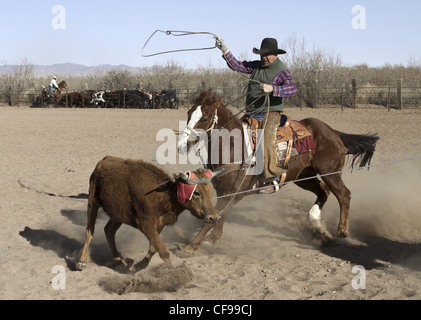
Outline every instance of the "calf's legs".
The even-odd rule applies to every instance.
[[[81,254],[75,266],[77,270],[84,270],[86,267],[88,258],[88,254],[89,246],[93,236],[94,232],[95,224],[99,207],[95,202],[90,200],[88,203],[88,218],[86,231],[85,236],[85,243]]]
[[[138,271],[147,267],[151,259],[157,251],[170,270],[174,269],[174,268],[170,260],[169,252],[159,235],[164,226],[156,226],[151,222],[146,221],[139,229],[143,232],[150,242],[149,250],[145,257],[138,263],[134,266],[134,270]],[[80,256],[76,263],[76,270],[84,270],[86,267],[89,254],[89,246],[93,236],[99,205],[93,201],[89,201],[88,206],[88,219],[85,238],[85,243]],[[107,223],[104,229],[107,241],[111,251],[113,258],[115,262],[122,262],[115,243],[115,234],[122,224],[121,222],[113,221],[110,219]]]
[[[121,261],[121,258],[116,247],[115,240],[115,234],[122,224],[121,222],[117,222],[113,221],[110,219],[104,228],[104,230],[108,244],[112,253],[114,261],[119,262]]]
[[[156,252],[158,252],[161,258],[166,264],[169,269],[173,270],[174,268],[171,262],[169,252],[167,248],[161,239],[159,235],[163,228],[163,226],[156,227],[151,223],[141,227],[140,229],[145,235],[148,239],[150,243],[149,250],[145,257],[138,263],[134,267],[135,272],[136,272],[147,267],[151,259]]]

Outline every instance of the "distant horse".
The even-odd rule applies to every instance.
[[[42,98],[43,104],[48,104],[49,100],[49,98],[52,96],[54,98],[54,102],[58,103],[61,100],[62,96],[62,92],[60,92],[64,89],[68,89],[69,87],[65,81],[63,79],[58,85],[58,89],[54,91],[49,95],[48,93],[48,89],[44,86],[41,87],[43,87],[42,92]]]
[[[341,178],[341,173],[333,174],[343,169],[347,155],[353,155],[351,167],[359,164],[362,168],[371,162],[379,136],[368,134],[364,135],[343,133],[332,128],[320,120],[313,118],[307,118],[300,121],[310,132],[314,142],[314,150],[291,157],[289,161],[285,182],[292,181],[298,186],[315,194],[317,198],[308,215],[314,232],[324,243],[329,242],[334,238],[328,231],[322,231],[321,211],[331,191],[339,202],[340,210],[340,217],[337,232],[337,237],[348,237],[348,215],[351,194]],[[247,194],[256,193],[253,187],[258,182],[258,177],[254,175],[247,175],[245,169],[239,164],[234,163],[234,151],[233,138],[230,142],[230,164],[222,164],[222,152],[219,153],[219,164],[212,163],[211,136],[210,128],[219,129],[224,128],[230,132],[235,129],[241,130],[244,139],[244,134],[242,130],[242,120],[233,115],[221,102],[223,98],[218,98],[209,90],[202,93],[188,112],[188,125],[183,134],[184,139],[191,139],[189,135],[199,129],[206,130],[208,138],[208,156],[207,167],[213,170],[223,167],[227,168],[226,173],[213,180],[213,184],[218,196],[216,210],[222,210],[221,219],[214,225],[204,224],[196,237],[184,250],[190,252],[197,250],[208,232],[213,228],[212,233],[206,239],[214,244],[222,235],[224,216],[230,208]],[[222,142],[218,141],[219,152],[222,148]],[[194,125],[190,121],[193,114],[195,118]],[[231,195],[238,192],[244,192],[236,195]],[[321,175],[321,181],[316,175]],[[194,112],[199,108],[201,112]]]

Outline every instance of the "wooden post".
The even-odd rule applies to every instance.
[[[13,106],[12,99],[12,89],[10,85],[8,92],[9,90],[9,105],[12,106]]]
[[[355,110],[356,106],[357,96],[356,79],[352,79],[352,84],[353,100],[353,107]]]
[[[303,91],[300,86],[299,89],[300,95],[299,93],[300,99],[300,110],[302,110],[303,106]]]
[[[389,84],[388,91],[387,106],[388,112],[390,112],[390,98],[391,88]]]
[[[187,90],[187,103],[186,101],[185,105],[190,105],[190,91],[188,87]]]
[[[345,110],[344,109],[344,89],[342,86],[341,91],[341,111]]]
[[[402,78],[397,81],[397,89],[398,103],[399,109],[403,109],[403,104],[402,87],[402,82],[403,82]]]

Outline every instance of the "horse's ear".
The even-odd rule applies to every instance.
[[[215,101],[214,106],[215,104],[218,108],[219,105],[221,105],[222,97],[218,97],[220,98],[216,98]]]

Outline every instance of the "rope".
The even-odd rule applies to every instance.
[[[149,57],[163,54],[190,51],[207,50],[216,48],[216,45],[212,47],[196,48],[190,48],[173,50],[165,51],[160,52],[151,54],[144,54],[144,50],[147,45],[153,36],[158,32],[163,33],[177,37],[181,36],[194,35],[204,34],[207,35],[211,35],[215,38],[219,37],[215,34],[210,32],[199,32],[185,31],[169,30],[165,31],[161,30],[155,30],[152,34],[147,40],[142,48],[141,53],[142,57]]]
[[[219,37],[215,34],[210,32],[200,32],[184,31],[170,30],[164,31],[159,29],[154,31],[150,37],[148,38],[143,47],[141,53],[143,57],[149,57],[163,54],[179,52],[193,51],[214,49],[217,46],[202,48],[193,48],[172,50],[164,51],[148,55],[144,54],[144,50],[147,45],[151,39],[155,34],[159,32],[178,37],[182,36],[204,34],[208,35],[212,35],[215,39]],[[258,113],[262,112],[266,107],[268,115],[270,108],[270,98],[268,93],[262,93],[253,101],[249,105],[251,105],[263,97],[264,97],[264,101],[261,107],[257,110],[253,111],[247,110],[249,106],[247,106],[238,113],[239,114],[244,111],[251,116]],[[236,195],[244,192],[238,192],[242,186],[246,178],[247,174],[245,174],[236,192],[232,194],[233,196],[225,206],[220,212],[221,213],[227,208],[229,207],[234,200]],[[241,73],[239,73],[247,79],[249,83],[253,82],[261,84],[258,80],[251,79]],[[235,114],[230,120],[221,127],[223,128],[231,121],[236,118]],[[206,142],[207,144],[213,138],[213,134],[211,133]],[[266,116],[265,122],[263,128],[267,126],[268,117]],[[231,67],[232,70],[236,70],[230,65],[229,61],[225,59],[226,61]],[[214,121],[211,130],[215,124],[215,118]],[[227,195],[219,197],[225,197],[229,195]],[[246,95],[250,93],[251,92],[247,92]],[[210,130],[206,130],[207,133]],[[248,170],[251,168],[247,168],[247,172]],[[259,140],[259,145],[261,142]]]
[[[176,37],[194,35],[212,35],[215,39],[219,37],[215,34],[210,32],[199,32],[187,31],[169,30],[165,30],[167,31],[156,29],[147,40],[142,48],[141,53],[142,57],[150,57],[163,54],[179,52],[195,51],[202,50],[208,50],[216,48],[218,46],[214,45],[213,47],[193,48],[189,48],[173,50],[164,51],[151,54],[145,54],[144,52],[145,48],[149,42],[154,36],[157,33],[164,33],[167,35],[175,36]],[[246,77],[249,81],[253,81],[259,83],[260,85],[260,82],[256,80],[250,79],[246,76],[241,73],[239,73]],[[228,60],[227,63],[229,64]]]
[[[413,157],[383,162],[372,165],[369,165],[361,167],[344,170],[318,175],[313,176],[289,181],[281,183],[279,183],[280,186],[287,185],[285,184],[299,182],[309,180],[320,177],[328,176],[338,174],[349,172],[366,169],[379,166],[393,164],[401,162],[413,160],[417,159],[421,159],[421,156],[415,156]],[[217,197],[217,199],[235,195],[239,194],[248,193],[250,192],[259,190],[268,187],[266,186],[264,187],[256,188],[243,191],[235,193],[236,194],[229,194]]]

